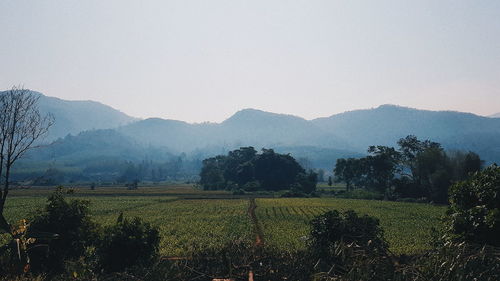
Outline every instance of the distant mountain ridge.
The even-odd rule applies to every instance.
[[[210,123],[192,124],[180,121],[152,118],[136,122],[119,128],[118,131],[145,145],[164,146],[178,152],[188,152],[206,147],[218,147],[229,150],[245,146],[264,147],[297,146],[339,147],[343,149],[349,149],[350,145],[338,137],[323,130],[305,119],[290,115],[278,114],[252,109],[246,109],[237,112],[231,117],[220,123]]]
[[[487,117],[494,118],[500,118],[500,112],[489,116]]]
[[[127,115],[107,105],[93,101],[72,101],[46,96],[40,92],[30,91],[34,94],[39,96],[39,109],[42,114],[50,113],[55,117],[55,121],[44,141],[52,141],[58,138],[71,134],[75,135],[83,131],[98,129],[105,129],[116,128],[120,126],[125,125],[138,120],[138,119]],[[0,94],[5,93],[5,91],[0,91]]]
[[[71,134],[75,137],[60,139],[54,148],[65,148],[65,159],[74,159],[76,154],[80,160],[84,159],[83,152],[71,152],[70,149],[78,150],[78,143],[86,144],[81,150],[91,152],[93,138],[97,147],[100,142],[108,151],[104,154],[119,156],[128,151],[127,159],[139,159],[156,148],[170,155],[177,155],[182,153],[203,156],[225,153],[230,150],[244,146],[275,148],[283,153],[289,152],[301,157],[314,159],[313,164],[330,169],[335,157],[355,157],[366,153],[367,147],[371,145],[385,145],[394,146],[399,139],[411,134],[421,139],[429,139],[442,143],[446,149],[467,150],[475,151],[489,162],[500,162],[500,118],[490,118],[463,112],[422,110],[394,105],[383,105],[376,108],[350,111],[322,118],[308,120],[293,115],[279,114],[253,109],[242,109],[221,123],[208,123],[194,124],[181,121],[152,118],[141,120],[136,119],[105,105],[90,101],[73,102],[47,97],[42,95],[40,99],[40,107],[43,112],[50,112],[56,117],[56,123],[51,131],[50,138],[54,139]],[[78,134],[92,129],[111,129],[118,134],[98,130],[93,134]],[[105,141],[107,137],[116,141],[117,145]],[[50,155],[64,155],[55,153],[45,153],[45,159]],[[63,145],[70,140],[72,145]]]
[[[399,106],[391,105],[383,105],[373,109],[361,110],[357,110],[334,115],[326,118],[319,118],[311,121],[326,130],[339,134],[349,139],[350,143],[361,149],[371,144],[383,144],[388,145],[398,139],[410,134],[418,136],[422,138],[445,141],[451,138],[457,137],[461,135],[468,135],[476,133],[480,134],[486,132],[500,132],[500,120],[493,119],[472,114],[452,111],[436,111],[422,110]]]

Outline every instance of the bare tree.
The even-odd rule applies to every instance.
[[[38,146],[37,141],[47,133],[54,121],[53,116],[49,115],[42,116],[38,108],[39,95],[34,93],[29,90],[18,87],[13,88],[0,94],[0,231],[11,233],[11,227],[4,216],[4,210],[5,204],[9,190],[10,179],[12,166],[19,159],[29,150]]]

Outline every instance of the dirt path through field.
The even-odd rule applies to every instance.
[[[252,222],[254,228],[255,238],[255,246],[263,246],[264,244],[264,237],[262,229],[257,217],[255,211],[257,207],[255,198],[249,198],[249,205],[248,214]]]

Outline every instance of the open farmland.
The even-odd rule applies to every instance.
[[[245,198],[236,198],[225,191],[211,192],[202,191],[189,186],[172,186],[168,187],[142,187],[137,190],[127,190],[123,188],[100,188],[93,191],[87,189],[75,189],[75,194],[69,194],[68,198],[82,199],[91,201],[91,210],[95,220],[102,224],[108,225],[113,223],[122,211],[127,218],[139,217],[159,227],[162,238],[160,246],[162,256],[184,256],[199,248],[218,247],[236,239],[242,239],[251,241],[255,239],[254,227],[248,215],[249,200]],[[367,214],[379,218],[392,251],[399,254],[414,254],[429,248],[431,228],[440,228],[440,220],[446,208],[424,204],[326,198],[257,198],[255,212],[263,235],[264,243],[291,251],[303,248],[309,229],[309,221],[315,216],[333,209],[343,210],[352,209],[362,214]],[[45,189],[30,190],[13,190],[12,195],[7,201],[6,216],[11,222],[30,217],[46,203],[46,197],[53,190]]]
[[[259,198],[257,204],[256,212],[264,233],[265,242],[286,250],[302,249],[305,245],[305,239],[309,231],[309,221],[315,216],[334,209],[341,211],[351,209],[359,213],[377,217],[385,232],[385,236],[393,252],[399,254],[416,254],[431,247],[430,242],[432,228],[439,228],[441,218],[444,214],[446,208],[441,206],[434,206],[427,204],[406,203],[381,201],[325,198],[283,198],[275,199]]]
[[[244,199],[227,200],[223,199],[183,199],[167,196],[107,196],[98,195],[94,196],[73,196],[69,198],[90,200],[91,204],[91,209],[95,220],[101,224],[108,225],[113,223],[122,211],[127,218],[140,217],[150,223],[159,227],[162,239],[160,243],[160,253],[164,256],[184,256],[197,249],[211,247],[217,247],[236,239],[252,239],[252,225],[247,215],[248,201]],[[7,201],[6,215],[9,220],[14,221],[29,217],[45,204],[46,199],[42,197],[34,197],[14,196]]]

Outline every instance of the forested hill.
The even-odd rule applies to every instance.
[[[38,92],[32,91],[34,94],[39,95],[39,108],[42,113],[50,113],[55,117],[55,121],[44,141],[52,141],[58,138],[71,134],[75,135],[83,131],[95,129],[104,129],[115,128],[136,121],[137,119],[129,116],[111,107],[95,101],[72,101],[46,96]],[[0,95],[5,92],[0,90]]]
[[[470,150],[480,153],[482,157],[490,161],[500,161],[500,119],[484,117],[468,113],[449,111],[434,111],[422,110],[392,105],[384,105],[374,109],[357,110],[334,115],[330,117],[316,119],[311,122],[322,129],[343,137],[358,150],[362,150],[371,145],[393,145],[398,139],[411,134],[421,139],[429,139],[442,143],[446,149],[453,149]]]
[[[244,146],[265,147],[294,147],[301,146],[336,149],[360,153],[364,153],[369,145],[393,145],[399,139],[409,135],[415,135],[421,139],[429,139],[442,143],[446,149],[470,150],[478,152],[488,161],[500,161],[500,119],[483,117],[468,113],[448,111],[429,111],[391,105],[384,105],[374,109],[358,110],[338,114],[325,118],[320,118],[309,121],[296,116],[271,113],[253,109],[246,109],[238,112],[222,123],[191,124],[174,120],[152,119],[144,120],[122,127],[120,131],[141,143],[168,147],[174,151],[183,152],[210,147],[219,147],[225,151]]]
[[[184,152],[211,147],[217,147],[227,151],[244,146],[265,147],[292,146],[312,146],[332,148],[349,149],[350,145],[340,137],[321,129],[309,121],[296,116],[271,113],[253,109],[246,109],[238,112],[228,119],[221,123],[213,123],[191,124],[179,121],[154,118],[143,120],[117,129],[122,133],[133,138],[139,142],[147,145],[164,146],[178,152]]]
[[[500,163],[500,118],[490,118],[462,112],[421,110],[391,105],[385,105],[372,109],[356,110],[312,120],[306,120],[297,116],[272,113],[254,109],[246,109],[239,111],[222,123],[209,123],[193,124],[181,121],[156,118],[138,120],[103,104],[90,101],[67,101],[40,95],[40,107],[43,112],[50,112],[55,116],[56,122],[50,133],[49,140],[61,137],[55,144],[39,151],[40,155],[31,154],[30,159],[55,162],[64,159],[65,164],[77,159],[80,164],[87,159],[96,159],[99,155],[137,159],[152,158],[151,151],[158,149],[172,156],[184,153],[197,159],[201,157],[218,155],[243,146],[273,148],[282,153],[291,153],[294,157],[309,161],[311,167],[331,169],[337,157],[356,157],[365,153],[369,145],[386,145],[393,146],[399,139],[411,134],[421,139],[429,139],[442,143],[445,149],[469,150],[476,152],[489,163],[494,162]],[[78,134],[93,129],[112,129],[116,134],[104,131]],[[95,151],[103,152],[91,153],[94,144]],[[65,138],[69,134],[73,134],[73,138]],[[54,148],[63,151],[55,153]]]

